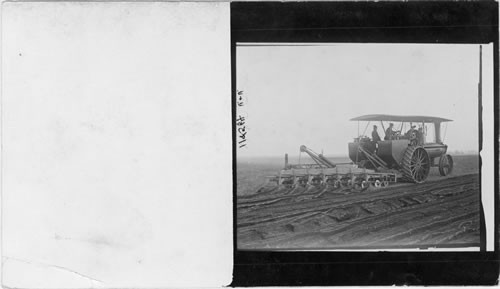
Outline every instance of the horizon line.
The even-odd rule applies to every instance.
[[[261,158],[284,158],[285,153],[280,155],[260,155],[240,156],[236,155],[236,159],[240,159]],[[475,151],[454,152],[452,151],[447,153],[447,154],[454,155],[475,156],[479,156],[479,152]],[[325,157],[340,157],[348,159],[349,157],[348,155],[332,154],[324,154]],[[297,155],[292,155],[288,154],[289,159],[290,158],[299,158],[299,156]],[[309,158],[306,154],[303,158]]]

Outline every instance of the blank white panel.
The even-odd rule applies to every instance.
[[[229,3],[105,3],[54,2],[50,3],[5,2],[2,11],[2,51],[3,221],[3,284],[10,287],[34,288],[114,287],[219,286],[230,284],[232,274],[232,212],[230,54]]]

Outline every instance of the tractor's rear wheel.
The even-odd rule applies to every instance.
[[[425,149],[421,147],[415,146],[411,146],[406,149],[401,165],[402,167],[403,178],[407,181],[417,183],[421,183],[425,181],[429,173],[430,169],[430,160],[428,155]]]
[[[443,155],[440,157],[439,164],[439,171],[441,176],[445,176],[451,173],[453,169],[453,160],[451,156],[449,155]]]

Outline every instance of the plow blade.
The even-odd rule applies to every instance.
[[[268,182],[265,186],[272,186],[289,188],[291,189],[299,187],[318,187],[323,186],[326,188],[322,191],[341,189],[355,190],[356,191],[364,190],[370,187],[379,188],[387,186],[391,183],[397,182],[397,174],[389,172],[376,172],[372,170],[358,168],[349,164],[348,166],[337,166],[333,168],[318,168],[296,169],[284,169],[280,171],[279,175],[268,176]]]

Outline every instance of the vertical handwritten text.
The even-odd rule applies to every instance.
[[[245,117],[241,115],[240,108],[244,106],[245,102],[244,101],[243,91],[237,90],[237,97],[238,115],[236,119],[236,123],[238,136],[237,141],[239,148],[241,148],[246,147],[247,143],[247,134],[246,121]]]

